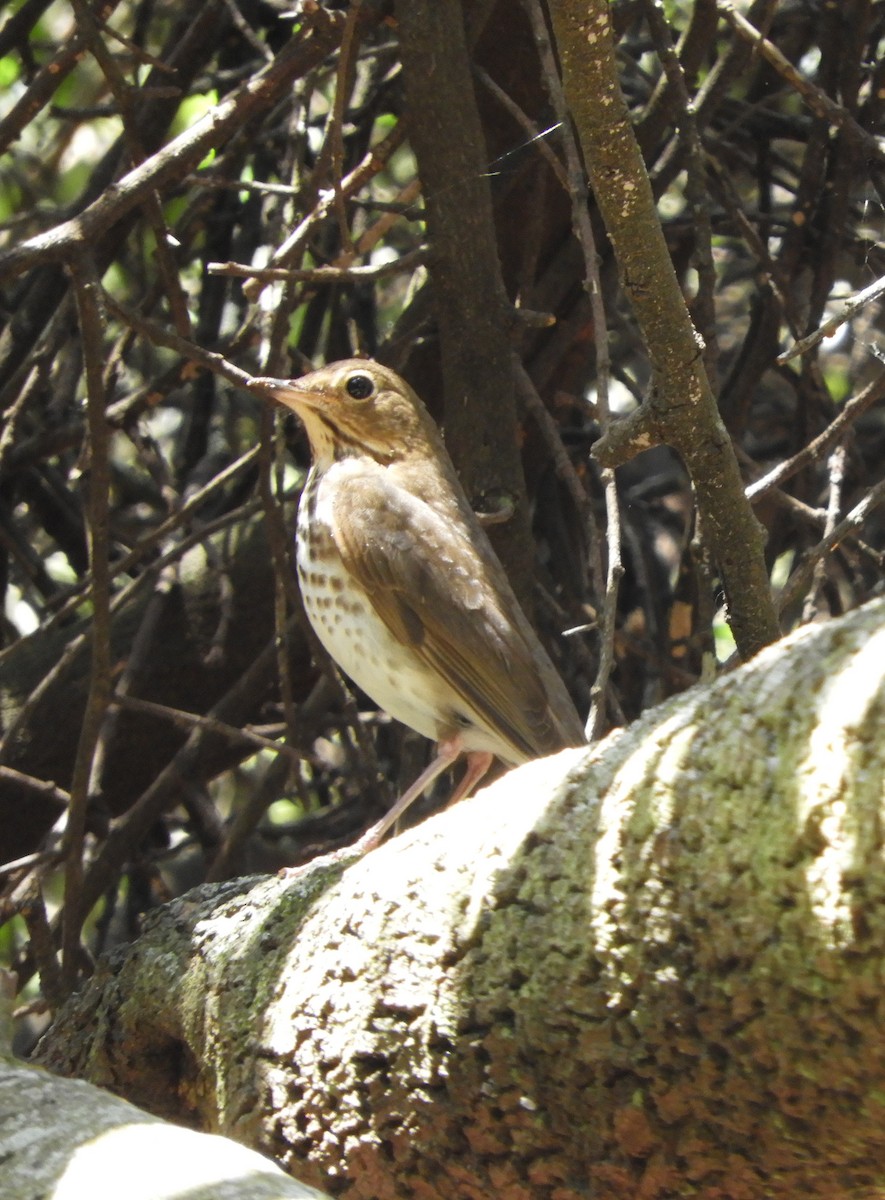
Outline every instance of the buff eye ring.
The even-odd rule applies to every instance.
[[[350,397],[356,400],[366,400],[372,395],[375,389],[374,382],[368,374],[359,372],[349,376],[345,384],[345,390]]]

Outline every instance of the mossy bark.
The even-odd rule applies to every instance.
[[[42,1061],[121,1090],[141,1103],[250,1142],[314,1184],[351,1197],[611,1197],[867,1197],[885,1188],[885,1049],[881,981],[885,965],[885,873],[880,846],[885,789],[885,600],[838,620],[804,630],[711,686],[693,689],[599,746],[530,764],[339,873],[252,880],[197,891],[160,911],[137,944],[104,965],[87,992],[64,1013],[42,1047]]]

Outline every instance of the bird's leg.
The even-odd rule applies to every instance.
[[[353,847],[360,852],[367,852],[378,845],[386,833],[438,776],[451,766],[463,752],[459,736],[442,740],[438,743],[436,756],[415,781],[397,800],[385,816],[365,833]],[[474,754],[468,756],[468,776],[470,773],[470,761]],[[462,795],[467,794],[459,788],[456,793]],[[475,777],[471,782],[471,787],[476,781]]]
[[[358,857],[377,847],[386,833],[438,776],[452,765],[464,751],[460,737],[456,736],[442,740],[438,743],[436,756],[415,781],[397,800],[387,814],[353,844],[298,867],[284,868],[281,873],[290,878],[302,876],[321,865],[326,866]],[[467,767],[465,774],[449,802],[450,805],[467,796],[486,773],[494,759],[492,753],[477,751],[467,752]]]
[[[384,835],[441,773],[451,766],[464,751],[458,735],[438,742],[436,757],[407,790],[403,793],[384,817],[364,834],[355,845],[362,853],[372,849],[379,844]],[[467,767],[464,775],[448,803],[447,808],[467,796],[488,771],[495,757],[490,752],[472,751],[467,753]]]
[[[483,779],[494,761],[494,755],[490,752],[472,751],[467,753],[467,764],[465,773],[446,806],[451,807],[456,803],[471,794],[476,785]]]

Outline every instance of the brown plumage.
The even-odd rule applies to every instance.
[[[458,795],[472,788],[496,755],[510,766],[584,741],[582,725],[562,682],[521,609],[502,568],[461,487],[438,430],[416,393],[395,372],[369,361],[347,359],[293,381],[256,379],[255,390],[294,410],[304,420],[314,460],[298,509],[297,562],[305,609],[320,640],[340,667],[389,714],[440,744],[440,755],[373,833],[373,843],[430,781],[462,752],[468,752],[468,773]]]

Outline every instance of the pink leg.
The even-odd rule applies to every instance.
[[[384,817],[367,831],[352,848],[364,854],[378,845],[386,833],[438,776],[454,763],[463,751],[458,738],[452,738],[439,742],[437,749],[437,755],[408,789],[402,794]],[[468,761],[468,774],[470,774],[470,766]]]
[[[386,833],[438,776],[455,762],[464,751],[457,736],[442,741],[438,744],[437,755],[411,786],[401,795],[387,814],[352,845],[345,847],[298,867],[285,868],[281,873],[289,877],[297,877],[324,866],[352,859],[373,849],[380,843]],[[486,752],[472,751],[467,753],[467,768],[461,781],[450,800],[449,805],[462,799],[469,794],[486,773],[494,759],[493,754]]]
[[[470,794],[486,774],[494,760],[494,755],[489,752],[472,751],[467,753],[467,767],[465,773],[446,806],[450,807]]]
[[[362,851],[368,851],[378,845],[385,834],[441,773],[454,763],[464,751],[459,737],[455,736],[438,742],[436,757],[412,785],[396,802],[389,812],[355,844]],[[448,802],[449,807],[467,796],[488,771],[495,757],[489,752],[472,751],[467,753],[467,768],[462,779]]]

